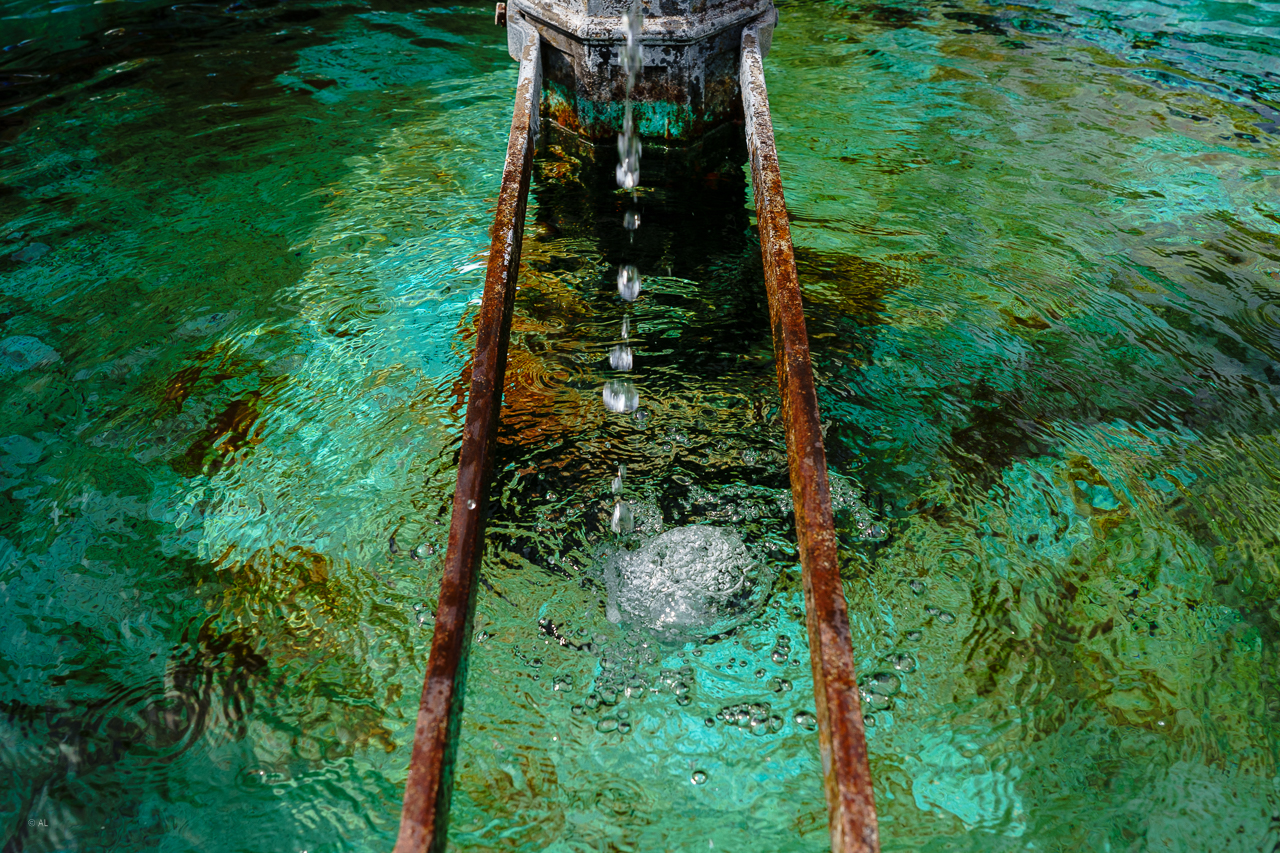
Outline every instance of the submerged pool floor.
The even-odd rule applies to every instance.
[[[6,850],[384,851],[393,844],[444,545],[466,370],[517,71],[488,7],[383,3],[4,3],[0,135],[0,830]],[[1276,2],[827,2],[786,3],[766,67],[821,399],[884,850],[1266,851],[1280,848],[1280,11]],[[735,149],[692,176],[652,169],[633,243],[611,177],[549,137],[536,165],[450,832],[457,851],[821,851],[829,848],[782,439],[747,174]],[[620,614],[609,566],[662,532],[691,525],[726,527],[750,549],[768,594],[740,602],[727,633],[660,636]],[[600,398],[627,311],[639,409],[611,413]],[[621,541],[609,528],[620,461],[637,531]],[[645,289],[629,310],[615,292],[618,264],[637,264]]]

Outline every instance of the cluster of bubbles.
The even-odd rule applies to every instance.
[[[771,658],[775,664],[784,664],[791,655],[791,642],[790,637],[784,634],[779,634],[776,639],[775,644],[771,652]]]
[[[714,726],[716,720],[758,736],[779,733],[784,725],[784,719],[774,712],[769,702],[753,702],[735,704],[721,708],[713,718],[709,718],[705,721],[708,726]]]
[[[619,658],[606,653],[601,659],[600,672],[595,681],[595,689],[589,692],[582,703],[571,706],[571,713],[578,717],[599,714],[594,726],[597,732],[627,734],[632,730],[631,710],[619,706],[625,702],[638,702],[651,695],[673,697],[676,704],[683,707],[690,704],[695,675],[692,667],[684,666],[677,669],[662,668],[656,679],[640,674],[643,668],[656,662],[656,656],[648,644],[642,644],[631,652]]]
[[[693,525],[671,529],[649,540],[634,550],[617,549],[604,564],[604,580],[608,595],[606,616],[615,624],[626,621],[666,639],[685,640],[725,633],[751,617],[762,606],[772,586],[773,574],[768,565],[758,560],[735,530],[704,525]]]

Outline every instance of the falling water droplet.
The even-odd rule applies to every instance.
[[[641,279],[636,266],[627,264],[619,268],[617,279],[618,292],[623,299],[629,302],[637,298],[641,290]]]
[[[640,215],[638,211],[632,210],[628,210],[624,216],[623,224],[625,229],[632,231],[636,230],[640,224]]]
[[[639,401],[638,391],[634,383],[628,380],[614,379],[605,384],[602,391],[602,396],[606,408],[613,412],[626,413],[634,411],[638,407]]]
[[[633,369],[634,363],[634,354],[630,347],[623,345],[615,345],[610,352],[610,365],[614,370],[625,371],[629,371]]]
[[[626,502],[619,502],[614,509],[611,521],[611,527],[614,532],[623,535],[630,534],[634,528],[634,520],[632,512],[629,506]]]

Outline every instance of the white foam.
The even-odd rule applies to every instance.
[[[603,571],[608,594],[607,616],[612,622],[635,624],[672,639],[724,633],[749,618],[768,596],[773,574],[753,556],[739,535],[729,528],[699,525],[676,528],[651,539],[636,551],[620,551],[608,557]]]

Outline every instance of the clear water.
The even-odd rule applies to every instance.
[[[516,72],[488,5],[55,3],[0,4],[5,105],[0,108],[0,824],[8,850],[373,850],[392,845],[443,544],[465,369]],[[767,68],[831,458],[885,850],[1272,850],[1280,844],[1280,610],[1280,401],[1280,7],[1272,2],[785,4]],[[457,850],[825,850],[826,830],[772,365],[743,170],[733,157],[693,181],[646,158],[635,235],[618,226],[630,204],[613,178],[548,145],[533,191],[488,559],[478,611],[451,837]],[[732,529],[766,571],[770,594],[727,634],[675,643],[609,611],[605,566],[664,531],[699,524]],[[600,400],[628,309],[638,409],[612,413]],[[618,463],[636,528],[621,542],[610,528]],[[617,295],[617,267],[635,263],[645,286],[629,310]]]

